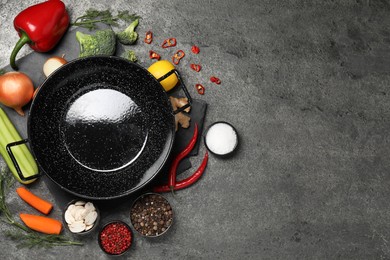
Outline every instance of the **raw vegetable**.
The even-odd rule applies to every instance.
[[[8,167],[15,177],[20,183],[27,184],[31,183],[36,179],[26,180],[21,180],[11,158],[6,150],[7,144],[18,141],[22,140],[22,139],[14,126],[2,108],[0,108],[0,152]],[[26,145],[27,144],[21,144],[11,148],[14,156],[17,162],[22,173],[25,178],[36,175],[38,172],[38,167],[36,162],[34,158]]]
[[[179,123],[182,128],[187,128],[189,127],[191,118],[188,115],[183,113],[184,112],[180,112],[175,114],[175,123],[176,130],[177,132],[178,128]],[[170,100],[173,110],[177,110],[177,109],[182,107],[187,104],[188,104],[188,98],[180,98],[172,97],[171,95]],[[184,109],[185,112],[189,113],[189,112],[191,108],[190,107],[186,107],[188,108]]]
[[[33,96],[34,88],[33,84],[30,78],[25,74],[21,72],[8,72],[0,76],[0,102],[4,105],[13,108],[19,115],[24,116],[24,112],[21,108],[30,102]]]
[[[174,65],[170,62],[166,60],[161,60],[152,64],[148,69],[149,72],[157,79],[159,79],[172,70],[175,69]],[[160,82],[160,83],[166,91],[168,91],[172,89],[176,86],[178,82],[178,78],[175,74],[171,74],[170,76],[161,81]]]
[[[111,26],[118,26],[118,21],[130,22],[140,17],[135,14],[130,14],[128,10],[118,12],[117,15],[113,15],[110,10],[105,10],[101,11],[92,8],[87,10],[85,14],[75,19],[76,20],[70,24],[73,26],[77,26],[90,29],[90,30],[97,29],[97,24],[102,23]]]
[[[138,33],[134,31],[136,30],[135,29],[139,23],[139,19],[136,19],[123,31],[119,33],[117,33],[117,37],[120,43],[124,44],[125,45],[131,45],[135,43],[138,37]]]
[[[191,50],[194,54],[198,54],[200,51],[199,47],[195,45],[193,45],[191,49]]]
[[[47,77],[56,70],[63,65],[67,63],[67,60],[64,59],[64,56],[60,57],[58,56],[54,56],[47,59],[43,66],[43,71],[45,76]]]
[[[179,50],[173,55],[172,60],[175,65],[178,65],[181,59],[184,58],[185,54],[183,50]]]
[[[210,76],[210,81],[214,83],[219,85],[220,83],[221,85],[221,80],[218,78],[214,76],[212,76],[211,78]]]
[[[149,53],[149,58],[152,59],[160,60],[161,58],[161,56],[159,54],[152,50],[150,50]]]
[[[200,179],[203,174],[208,162],[208,158],[209,156],[207,150],[201,164],[197,170],[190,176],[180,181],[176,182],[176,184],[173,189],[175,191],[183,189],[188,187],[195,183]],[[153,192],[157,192],[158,193],[163,192],[167,192],[171,191],[171,188],[167,185],[162,185],[153,188]]]
[[[62,227],[62,223],[59,221],[55,219],[47,217],[29,214],[21,213],[19,215],[21,220],[23,221],[26,226],[33,230],[46,234],[53,234],[58,235],[61,233]]]
[[[82,245],[82,243],[75,241],[70,240],[64,236],[58,235],[46,235],[33,231],[27,227],[20,223],[15,220],[12,215],[10,211],[6,202],[6,195],[13,184],[15,179],[11,177],[11,174],[3,168],[0,172],[0,220],[8,224],[16,230],[7,230],[5,235],[13,240],[18,241],[20,247],[26,247],[30,248],[35,246],[42,247],[62,246],[77,245]]]
[[[39,211],[44,214],[49,214],[53,207],[53,205],[49,202],[32,193],[32,192],[28,190],[24,187],[17,187],[16,191],[20,198],[22,199],[31,206],[38,210]]]
[[[197,91],[200,95],[204,95],[205,91],[205,87],[201,84],[196,84],[195,87]]]
[[[70,19],[65,7],[65,4],[61,1],[46,1],[41,3],[31,6],[19,13],[14,20],[14,26],[20,37],[20,38],[13,50],[10,59],[10,64],[13,69],[18,70],[17,66],[15,62],[16,56],[19,51],[26,43],[29,44],[32,49],[39,52],[48,52],[56,46],[68,28]]]
[[[132,50],[128,50],[126,51],[120,56],[132,62],[137,62],[138,59],[134,51]]]
[[[98,30],[95,34],[89,34],[83,33],[79,31],[76,32],[76,38],[80,46],[80,50],[79,57],[84,57],[96,55],[114,55],[116,48],[116,37],[114,31],[110,29],[106,29],[102,30]]]
[[[184,149],[174,158],[169,170],[168,179],[168,185],[169,187],[172,191],[176,184],[176,178],[177,174],[176,174],[178,166],[181,160],[182,160],[191,152],[195,145],[197,141],[198,135],[198,126],[195,122],[195,127],[193,135],[190,141]]]
[[[73,233],[79,233],[91,230],[97,222],[99,214],[92,202],[78,201],[70,204],[69,205],[64,213],[64,218],[68,228]]]
[[[148,44],[151,44],[153,40],[153,33],[151,31],[147,31],[144,39],[144,42]]]
[[[166,39],[163,41],[162,48],[167,48],[176,46],[177,42],[176,38],[170,38]]]
[[[200,64],[190,64],[190,68],[197,72],[199,72],[201,69],[202,68]]]

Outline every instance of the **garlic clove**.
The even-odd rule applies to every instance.
[[[91,229],[94,225],[93,224],[91,225],[86,225],[85,231],[87,231]]]
[[[84,218],[86,209],[83,207],[79,208],[78,208],[75,213],[75,216],[74,217],[76,221],[82,221]]]
[[[95,208],[93,204],[94,203],[88,202],[83,206],[87,209],[90,209],[90,211],[95,211]]]
[[[93,225],[97,218],[97,212],[95,211],[91,211],[85,218],[85,224],[88,225]]]
[[[72,212],[68,209],[69,210],[66,210],[64,217],[65,217],[65,221],[69,224],[73,224],[71,223],[75,222],[75,220],[71,213]]]
[[[84,201],[78,201],[73,205],[78,206],[83,206],[87,203]]]
[[[84,222],[82,221],[76,221],[69,225],[69,230],[74,233],[79,233],[85,230],[86,226]]]

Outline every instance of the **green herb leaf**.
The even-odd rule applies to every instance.
[[[104,10],[102,11],[94,9],[88,9],[85,14],[75,19],[76,20],[70,25],[77,26],[85,28],[92,30],[97,28],[97,23],[101,23],[112,26],[119,26],[118,21],[130,22],[140,17],[135,14],[130,14],[129,11],[120,11],[117,15],[113,15],[110,10]]]

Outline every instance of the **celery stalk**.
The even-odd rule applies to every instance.
[[[14,126],[3,109],[0,107],[0,153],[11,171],[15,177],[20,183],[27,184],[31,183],[37,179],[25,181],[21,180],[11,159],[6,149],[7,144],[18,141],[22,140],[22,139]],[[24,177],[32,176],[38,173],[38,167],[36,162],[26,144],[23,144],[15,146],[11,148],[14,155]]]

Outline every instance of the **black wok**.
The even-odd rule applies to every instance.
[[[49,178],[61,188],[75,195],[90,199],[108,199],[120,197],[130,194],[144,187],[157,175],[167,161],[173,144],[175,132],[174,114],[168,96],[159,83],[145,68],[117,57],[99,56],[74,60],[63,66],[45,80],[33,101],[30,109],[28,123],[28,136],[31,149],[40,167]],[[172,71],[179,77],[178,71]],[[187,91],[182,83],[187,96]]]

